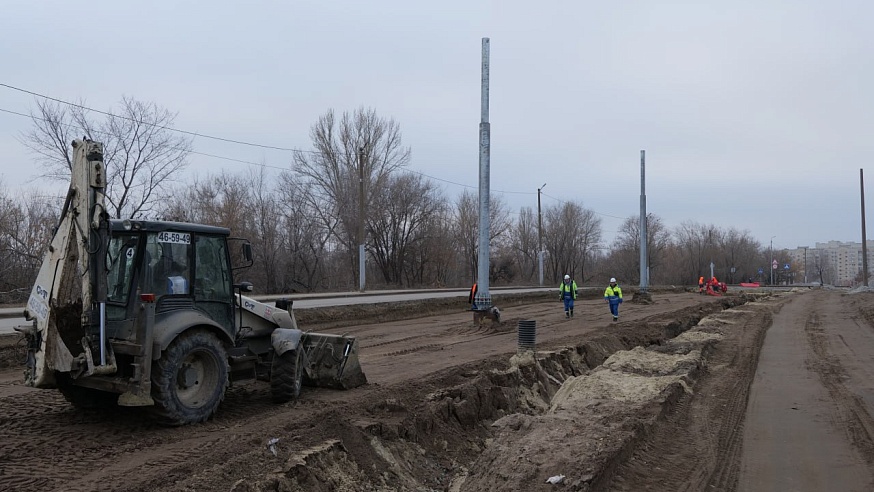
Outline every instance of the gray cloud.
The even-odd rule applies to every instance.
[[[536,206],[536,188],[546,181],[547,205],[559,200],[576,200],[601,213],[608,238],[625,216],[637,215],[639,199],[639,149],[647,149],[648,206],[672,227],[686,220],[748,230],[763,242],[776,235],[775,244],[788,248],[832,239],[861,240],[858,172],[872,152],[871,88],[874,75],[869,49],[874,40],[867,23],[874,11],[870,2],[785,1],[556,3],[448,1],[422,7],[416,2],[151,2],[145,5],[122,2],[16,2],[6,5],[0,39],[5,67],[0,82],[108,110],[124,94],[178,111],[177,126],[192,131],[279,146],[307,147],[309,126],[327,109],[351,110],[364,105],[398,121],[413,152],[413,170],[476,188],[481,36],[491,37],[492,188],[525,193],[499,193],[511,207]],[[0,181],[17,187],[34,175],[30,157],[14,137],[29,127],[28,119],[0,112]],[[246,148],[198,138],[195,150],[282,167],[290,161],[287,153]],[[0,87],[0,109],[27,113],[34,98]],[[238,169],[240,165],[194,156],[192,173]],[[442,182],[450,197],[464,188]]]

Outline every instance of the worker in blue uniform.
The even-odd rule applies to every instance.
[[[619,306],[623,301],[621,288],[618,286],[615,278],[611,278],[610,283],[605,290],[604,297],[608,303],[613,317],[613,322],[618,321],[619,317]]]

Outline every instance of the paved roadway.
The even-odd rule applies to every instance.
[[[464,297],[469,296],[469,290],[446,290],[412,291],[395,290],[397,291],[351,292],[328,294],[299,294],[284,296],[294,301],[294,309],[304,309],[343,305],[363,304],[407,301],[433,298]],[[14,326],[29,324],[22,316],[23,307],[0,309],[0,335],[14,332]],[[545,288],[507,288],[495,289],[491,291],[492,296],[499,296],[505,294],[523,293],[555,290],[557,289],[543,287]],[[263,302],[272,302],[281,296],[260,297],[254,297]]]

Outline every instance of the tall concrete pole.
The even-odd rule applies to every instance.
[[[365,152],[364,147],[360,147],[358,156],[359,178],[359,227],[358,231],[359,249],[359,291],[364,292],[365,288],[365,210],[364,179],[364,170]]]
[[[475,297],[477,308],[482,311],[491,307],[491,301],[489,289],[489,265],[490,257],[489,253],[490,225],[489,209],[490,159],[489,92],[489,38],[482,38],[481,102],[481,122],[479,128],[480,141],[479,164],[479,245],[478,254],[478,289]]]
[[[862,235],[862,252],[863,274],[863,285],[867,287],[869,285],[868,274],[867,247],[866,233],[865,216],[864,186],[863,173],[863,169],[860,169],[861,204]]]
[[[542,241],[542,225],[541,202],[541,189],[546,186],[545,182],[538,190],[538,251],[537,251],[539,270],[539,285],[542,287],[544,283],[544,263]]]
[[[640,150],[640,184],[641,188],[640,199],[640,223],[639,227],[640,231],[640,280],[639,291],[642,293],[647,293],[649,284],[648,271],[647,238],[647,227],[645,183],[645,150]]]

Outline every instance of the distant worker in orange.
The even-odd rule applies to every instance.
[[[700,275],[698,283],[699,287],[699,293],[703,293],[704,289],[704,277]]]
[[[719,292],[720,290],[719,282],[715,276],[714,276],[709,279],[707,283],[706,288],[707,293],[714,294]]]

